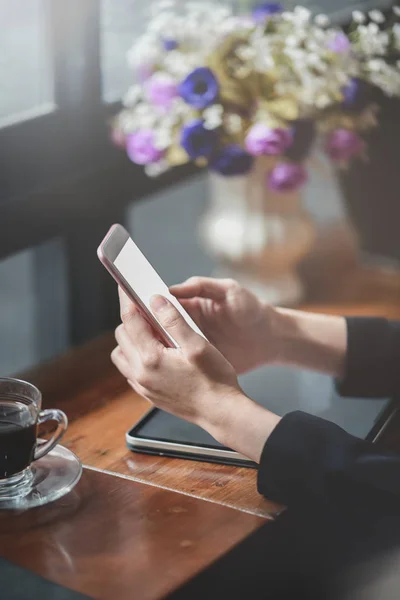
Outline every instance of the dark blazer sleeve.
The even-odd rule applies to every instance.
[[[258,491],[270,499],[297,508],[314,506],[318,509],[340,514],[351,513],[359,517],[363,516],[370,518],[380,514],[394,512],[400,515],[400,455],[382,452],[374,444],[357,438],[349,434],[335,424],[301,412],[293,412],[284,417],[269,437],[263,451],[258,472]]]
[[[343,379],[336,384],[339,392],[342,396],[362,397],[387,397],[400,396],[400,322],[392,322],[384,319],[374,318],[347,318],[347,325],[348,336],[347,343],[347,354]]]
[[[400,455],[382,452],[373,444],[350,435],[335,424],[301,412],[294,412],[285,416],[269,437],[262,453],[258,475],[258,491],[269,498],[290,506],[314,506],[337,513],[351,512],[356,518],[364,516],[368,519],[379,514],[400,513]],[[379,396],[386,397],[400,395],[400,325],[380,319],[348,319],[348,353],[343,380],[337,384],[341,393],[352,396]]]

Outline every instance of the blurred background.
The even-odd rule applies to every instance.
[[[180,167],[156,179],[150,179],[110,142],[110,119],[120,108],[119,99],[131,83],[132,75],[126,63],[126,53],[143,28],[144,0],[0,0],[0,374],[13,374],[51,358],[114,327],[117,321],[115,286],[96,259],[96,248],[112,222],[124,222],[141,248],[169,285],[193,275],[214,274],[215,261],[197,235],[199,222],[209,202],[208,174],[192,167]],[[352,290],[353,275],[342,278],[351,268],[374,269],[391,277],[390,292],[400,294],[398,267],[400,259],[400,169],[398,145],[400,137],[399,101],[379,98],[381,113],[368,164],[357,163],[331,187],[317,174],[310,183],[304,202],[322,233],[318,249],[302,266],[307,302],[325,301],[330,307],[336,300],[367,292]],[[318,3],[302,2],[308,7],[327,13],[344,26],[355,8],[390,8],[391,1],[359,2],[352,0],[322,0]],[[373,277],[372,294],[384,303],[388,288],[377,275]],[[356,253],[342,223],[355,230],[360,241]]]

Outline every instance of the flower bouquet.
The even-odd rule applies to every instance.
[[[347,33],[331,25],[326,15],[313,15],[302,6],[286,12],[279,3],[261,3],[250,14],[237,14],[222,2],[165,0],[151,4],[151,15],[146,30],[129,52],[128,60],[136,75],[136,81],[123,98],[124,107],[113,123],[113,139],[125,148],[128,156],[135,164],[144,165],[149,176],[157,176],[172,167],[192,161],[224,176],[244,175],[251,170],[256,157],[269,157],[265,174],[265,185],[276,192],[288,192],[299,189],[307,180],[308,173],[305,159],[313,141],[317,139],[330,159],[337,165],[345,167],[353,158],[366,156],[365,132],[377,124],[376,106],[370,101],[370,90],[375,87],[392,96],[400,96],[400,74],[398,57],[400,49],[400,11],[397,7],[387,18],[378,9],[368,13],[354,12],[352,23]]]

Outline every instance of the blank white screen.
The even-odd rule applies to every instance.
[[[150,306],[150,300],[153,295],[161,295],[167,298],[177,309],[182,315],[195,332],[205,337],[195,323],[174,296],[170,294],[168,287],[133,241],[129,239],[124,246],[115,260],[114,264],[129,285],[152,315],[153,313]]]

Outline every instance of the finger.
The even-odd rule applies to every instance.
[[[111,352],[111,359],[116,368],[120,371],[121,375],[129,380],[132,374],[131,372],[131,368],[120,347],[118,346]]]
[[[122,289],[122,288],[118,287],[119,300],[120,304],[120,314],[122,322],[125,318],[129,318],[129,316],[137,310],[136,306]]]
[[[141,396],[145,397],[145,391],[143,387],[139,385],[132,375],[132,371],[120,347],[118,345],[111,354],[111,359],[114,364],[121,374],[126,378],[128,383],[133,390]]]
[[[235,283],[231,280],[227,279],[217,279],[202,277],[193,277],[181,284],[175,285],[170,288],[170,292],[179,299],[184,298],[190,298],[199,297],[211,299],[217,301],[223,301],[229,288]]]
[[[137,367],[140,362],[139,354],[137,348],[132,340],[128,334],[126,330],[125,325],[121,324],[115,331],[115,338],[120,350],[129,366],[130,372]]]
[[[180,303],[182,306],[195,322],[199,327],[201,331],[205,323],[202,317],[202,311],[201,307],[199,303],[201,299],[197,298],[184,299],[180,299]]]
[[[193,343],[197,343],[200,337],[190,326],[172,303],[164,297],[158,295],[151,298],[151,306],[159,322],[181,348],[184,348]]]
[[[121,317],[126,330],[126,331],[134,344],[137,352],[140,354],[146,353],[147,354],[159,349],[162,345],[156,336],[155,332],[132,301],[128,297],[121,288],[119,292],[120,298]]]

